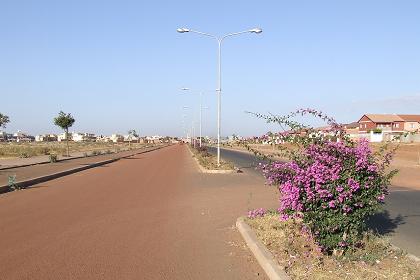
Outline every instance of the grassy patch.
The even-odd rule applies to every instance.
[[[232,163],[221,160],[220,165],[219,167],[217,164],[217,157],[211,154],[204,148],[195,148],[190,146],[190,149],[195,157],[196,157],[200,165],[206,169],[211,170],[234,170],[234,166]]]
[[[376,279],[420,279],[420,263],[414,261],[406,257],[405,253],[399,250],[393,249],[385,237],[382,237],[371,234],[367,234],[361,247],[349,251],[342,255],[338,254],[330,256],[321,253],[314,241],[302,231],[302,223],[290,220],[285,222],[280,221],[278,214],[268,214],[262,217],[245,220],[254,230],[257,236],[270,251],[292,279],[361,279],[365,280]]]

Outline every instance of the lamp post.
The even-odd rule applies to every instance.
[[[228,34],[223,36],[218,36],[211,34],[207,33],[186,28],[178,28],[176,32],[182,33],[186,33],[190,32],[205,36],[211,37],[217,40],[218,44],[218,86],[217,90],[218,96],[218,102],[217,125],[217,165],[220,166],[220,147],[221,125],[221,94],[222,90],[221,83],[221,49],[223,41],[228,37],[230,37],[246,33],[251,33],[260,34],[263,30],[260,28],[254,28],[249,30],[233,33]]]
[[[201,149],[202,145],[202,110],[204,109],[208,109],[208,107],[203,107],[202,104],[202,96],[204,92],[202,91],[199,92],[200,96],[200,102],[199,119],[199,137],[200,137],[199,142],[199,146]],[[186,87],[180,89],[184,91],[189,91],[190,89]]]
[[[192,117],[193,115],[191,122],[191,128],[190,132],[191,144],[195,149],[196,146],[196,141],[195,136],[196,138],[195,133],[196,135],[195,128],[194,114],[192,111]],[[190,107],[188,106],[183,106],[182,108],[185,110],[190,109]]]

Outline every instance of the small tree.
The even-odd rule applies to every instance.
[[[74,124],[75,120],[70,113],[67,114],[62,111],[60,111],[59,115],[55,118],[54,119],[54,124],[58,126],[64,130],[65,132],[66,141],[67,145],[67,156],[70,156],[69,151],[69,142],[68,131],[70,127]]]
[[[5,128],[6,124],[10,122],[9,117],[6,115],[4,115],[0,113],[0,127],[1,127]]]
[[[128,133],[129,147],[131,150],[131,142],[133,137],[137,137],[139,136],[136,131],[137,130],[132,129],[134,130],[129,130]]]

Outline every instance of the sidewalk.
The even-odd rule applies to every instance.
[[[26,158],[18,158],[0,159],[0,170],[2,169],[14,167],[19,166],[24,166],[37,164],[48,163],[49,161],[49,155],[40,155],[42,156],[37,156]],[[72,152],[70,157],[68,157],[58,156],[58,160],[78,158],[83,157],[84,152]]]
[[[43,155],[39,156],[35,156],[27,158],[14,158],[0,159],[0,170],[4,169],[8,169],[14,167],[28,166],[31,165],[48,163],[50,162],[49,155]],[[58,161],[64,161],[84,157],[85,153],[90,154],[93,152],[91,151],[82,151],[78,152],[72,152],[70,153],[70,157],[67,157],[59,155],[57,157]],[[101,151],[103,153],[105,152],[105,148],[104,150],[98,150],[96,151]]]
[[[148,151],[158,148],[156,147],[145,147],[140,149],[125,151],[117,153],[86,157],[76,157],[76,152],[70,159],[54,163],[36,164],[39,163],[44,163],[40,157],[34,158],[32,162],[34,165],[21,166],[7,169],[0,169],[0,186],[4,186],[8,184],[8,176],[16,176],[16,182],[20,182],[39,177],[49,175],[68,170],[89,165],[100,162],[129,156],[141,152]],[[16,159],[15,163],[23,165],[24,161],[18,162],[22,159]]]

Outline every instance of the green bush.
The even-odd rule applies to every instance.
[[[54,163],[58,161],[57,160],[58,158],[56,154],[50,154],[49,157],[50,163]]]
[[[20,158],[28,158],[31,156],[26,152],[21,152],[19,155]]]

